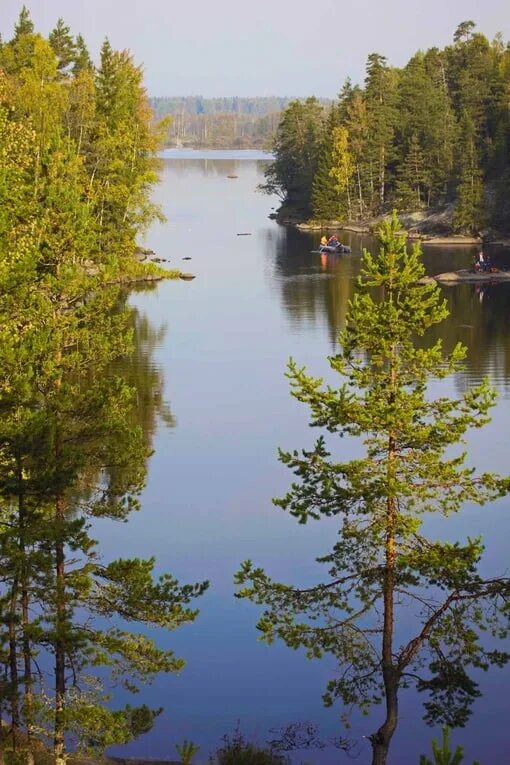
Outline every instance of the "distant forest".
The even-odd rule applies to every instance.
[[[155,97],[150,100],[156,121],[170,116],[167,141],[168,145],[223,148],[267,148],[272,141],[279,123],[281,114],[292,100],[287,97],[230,97],[204,98],[200,96],[188,96],[184,97]],[[323,99],[324,104],[329,103]]]
[[[477,31],[472,20],[459,24],[450,46],[416,52],[403,68],[392,67],[383,55],[374,52],[368,56],[363,87],[346,81],[337,100],[326,108],[314,98],[290,103],[283,112],[273,145],[276,160],[267,171],[266,191],[279,194],[282,201],[279,219],[327,221],[363,221],[387,212],[394,206],[401,211],[446,211],[448,227],[457,232],[474,234],[492,229],[506,232],[510,230],[510,44],[499,34],[491,41]]]

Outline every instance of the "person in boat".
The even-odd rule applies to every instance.
[[[328,239],[327,244],[328,246],[333,247],[338,247],[340,243],[339,242],[338,238],[334,235],[333,235]]]
[[[328,244],[328,240],[326,236],[324,234],[321,238],[320,242],[321,246],[325,246]]]

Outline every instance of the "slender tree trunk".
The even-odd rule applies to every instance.
[[[55,765],[65,765],[65,723],[64,719],[66,686],[65,681],[65,641],[63,637],[65,622],[65,556],[63,540],[64,511],[62,498],[58,497],[56,501],[56,522],[58,533],[55,548],[56,578],[56,628],[55,651],[55,709],[54,732],[54,749]]]
[[[360,221],[363,217],[364,207],[363,202],[363,198],[361,180],[361,176],[360,171],[359,164],[357,164],[357,173],[358,189],[359,205],[359,209]]]
[[[385,693],[386,718],[379,729],[370,737],[373,752],[372,765],[386,765],[389,746],[398,723],[398,703],[399,669],[393,661],[394,609],[395,573],[396,557],[395,526],[397,514],[397,505],[392,486],[395,472],[396,444],[394,433],[390,429],[387,451],[387,470],[388,492],[386,507],[385,567],[383,586],[383,606],[384,610],[382,648],[382,670]],[[391,356],[389,405],[394,405],[397,382],[396,357],[396,347],[392,347]]]
[[[5,757],[5,748],[8,728],[8,724],[4,720],[2,710],[0,704],[0,765],[4,765]],[[3,698],[8,681],[8,666],[4,664],[1,681],[1,692]]]
[[[383,144],[380,149],[380,157],[379,180],[379,198],[381,209],[384,205],[385,197],[385,148]]]
[[[27,586],[22,585],[21,599],[23,632],[23,650],[24,672],[24,686],[25,690],[24,701],[24,717],[26,728],[27,752],[26,765],[33,765],[34,761],[33,746],[33,714],[32,665],[30,640],[28,632],[29,624],[29,598]]]
[[[32,668],[31,649],[29,633],[29,577],[26,554],[26,534],[27,518],[24,491],[22,458],[18,454],[17,461],[18,498],[19,528],[19,549],[21,561],[21,610],[23,665],[24,669],[24,694],[23,715],[26,728],[27,752],[26,765],[33,765],[34,760],[33,753],[33,707],[32,684]]]
[[[19,681],[17,660],[16,614],[18,602],[18,589],[19,583],[16,575],[12,585],[10,603],[10,609],[8,631],[9,653],[10,704],[12,745],[13,751],[17,751],[20,723],[19,700]]]
[[[65,694],[66,690],[65,669],[66,645],[64,634],[66,623],[65,551],[64,540],[65,509],[64,497],[59,494],[55,500],[55,519],[56,531],[55,554],[55,600],[55,707],[54,730],[54,753],[55,765],[65,765]],[[59,424],[57,421],[55,440],[55,463],[58,471],[61,460],[61,436]],[[61,364],[61,350],[57,355],[57,364]],[[57,388],[61,387],[60,377],[57,381]]]
[[[385,693],[386,716],[383,723],[371,739],[373,753],[372,765],[386,765],[388,751],[390,743],[398,722],[398,696],[399,672],[393,661],[394,602],[395,576],[395,549],[394,526],[396,511],[395,498],[389,497],[387,505],[387,519],[388,527],[386,539],[386,560],[383,597],[384,603],[384,617],[382,655],[382,670]]]

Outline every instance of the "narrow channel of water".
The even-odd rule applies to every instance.
[[[329,662],[313,663],[279,645],[267,647],[257,642],[255,607],[234,600],[232,577],[240,562],[249,557],[281,579],[304,584],[316,575],[315,557],[329,550],[336,531],[333,523],[313,523],[303,527],[271,505],[271,498],[286,491],[292,476],[276,459],[276,447],[299,448],[313,443],[305,408],[290,397],[284,371],[289,355],[319,374],[328,373],[326,357],[333,352],[359,266],[361,248],[374,243],[351,233],[344,238],[354,251],[351,256],[322,257],[311,253],[319,237],[279,226],[267,218],[276,201],[256,192],[266,164],[255,156],[196,153],[192,156],[175,153],[165,160],[162,181],[156,195],[169,220],[151,231],[146,243],[172,265],[196,274],[194,282],[162,282],[155,290],[133,293],[131,302],[137,309],[143,353],[136,354],[134,375],[147,377],[146,394],[157,398],[157,426],[145,415],[155,432],[148,482],[142,498],[143,510],[124,525],[100,524],[97,531],[106,558],[116,555],[156,555],[160,571],[168,570],[187,582],[210,578],[212,588],[202,600],[197,623],[157,639],[186,658],[188,665],[179,677],[161,677],[142,696],[149,704],[166,707],[153,732],[122,751],[133,756],[175,758],[174,743],[188,737],[203,747],[196,761],[205,763],[224,733],[231,732],[239,721],[244,733],[264,741],[271,729],[304,719],[318,723],[325,735],[338,735],[341,709],[323,709],[320,696],[334,669]],[[509,284],[480,288],[464,285],[445,290],[452,314],[440,330],[447,348],[460,339],[471,349],[466,370],[445,386],[451,395],[488,374],[501,393],[492,424],[469,439],[472,460],[479,468],[510,472],[507,446],[510,418],[508,403],[510,378]],[[477,703],[473,722],[457,736],[465,746],[467,763],[477,756],[484,765],[503,765],[510,744],[506,706],[508,673],[495,670],[482,681],[486,696]],[[500,574],[508,568],[509,499],[490,509],[469,508],[463,516],[449,520],[444,534],[459,537],[484,533],[490,553],[486,569]],[[401,724],[396,740],[393,763],[417,763],[420,752],[429,752],[430,731],[423,725],[418,700],[403,698]],[[450,270],[470,262],[472,250],[427,248],[424,257],[429,273]],[[368,748],[361,737],[374,729],[379,713],[368,721],[355,717],[350,735],[361,740],[359,763],[368,761]],[[318,752],[301,757],[315,763],[349,762],[342,754]]]

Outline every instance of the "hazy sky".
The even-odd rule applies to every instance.
[[[27,5],[39,31],[47,33],[61,15],[75,33],[82,32],[96,57],[102,39],[107,35],[115,48],[129,48],[145,67],[147,87],[152,95],[302,95],[334,96],[347,76],[356,81],[362,80],[365,60],[370,51],[382,52],[393,65],[403,65],[416,49],[448,44],[459,21],[473,19],[483,33],[490,37],[500,30],[506,40],[510,39],[510,4],[508,0],[328,0],[170,0],[28,0]],[[23,3],[16,0],[0,0],[0,29],[4,38],[9,37]]]

